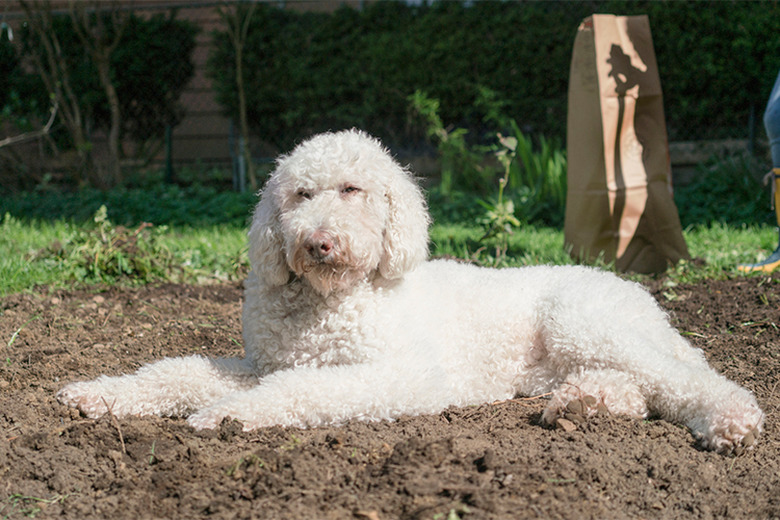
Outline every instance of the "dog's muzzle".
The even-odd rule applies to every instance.
[[[310,259],[317,263],[330,263],[333,259],[335,252],[336,244],[334,239],[328,233],[321,231],[316,231],[303,241],[303,247]]]

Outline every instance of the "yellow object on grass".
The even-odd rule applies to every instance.
[[[780,243],[776,250],[764,261],[753,264],[741,264],[737,266],[738,271],[746,273],[755,272],[771,272],[780,267]],[[767,175],[767,179],[772,183],[772,206],[776,213],[778,225],[780,228],[780,168],[775,168]]]

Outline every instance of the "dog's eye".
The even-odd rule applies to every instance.
[[[347,195],[355,193],[361,191],[360,188],[350,185],[349,185],[342,188],[341,192],[343,195]]]
[[[297,191],[296,195],[300,198],[305,199],[311,199],[311,194],[307,191],[302,189]]]

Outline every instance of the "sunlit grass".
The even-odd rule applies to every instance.
[[[563,231],[548,227],[524,226],[510,235],[506,258],[498,265],[503,266],[521,266],[543,264],[571,264],[572,260],[564,249]],[[435,224],[430,231],[431,242],[430,249],[432,256],[455,257],[472,260],[488,265],[495,264],[495,244],[490,241],[480,241],[484,234],[484,229],[478,225],[471,226],[456,224]]]
[[[80,277],[74,256],[66,254],[58,255],[52,253],[59,248],[68,249],[80,235],[95,228],[90,224],[74,224],[62,221],[24,221],[6,216],[0,224],[0,295],[33,289],[37,286],[58,288],[88,285],[95,280]],[[173,257],[172,267],[161,276],[160,281],[178,281],[196,283],[242,278],[247,269],[246,250],[246,232],[241,226],[212,225],[197,228],[183,227],[160,228],[156,230],[156,239]],[[130,285],[138,282],[131,279],[119,279],[115,282]]]
[[[92,223],[78,225],[65,221],[27,221],[7,216],[0,223],[0,295],[41,288],[66,288],[93,285],[95,280],[78,274],[72,263],[77,260],[67,254],[53,255],[52,250],[75,243],[75,238],[94,228]],[[173,257],[172,265],[151,281],[197,283],[242,279],[248,270],[246,232],[244,227],[236,225],[210,225],[201,227],[176,226],[156,228],[155,240]],[[684,235],[694,261],[681,263],[663,274],[673,281],[694,283],[703,279],[742,276],[736,269],[737,264],[761,261],[777,247],[778,236],[776,228],[769,226],[734,226],[716,223],[708,226],[699,225],[685,230]],[[524,225],[510,236],[507,256],[495,262],[495,245],[481,240],[484,230],[478,225],[443,223],[432,226],[430,251],[433,257],[454,257],[471,260],[483,265],[516,266],[574,263],[565,250],[562,230],[540,226]],[[104,284],[136,285],[143,282],[137,279],[119,277],[99,281]]]

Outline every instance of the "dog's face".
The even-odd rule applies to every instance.
[[[316,136],[300,145],[290,155],[281,158],[264,191],[250,233],[250,259],[253,269],[265,274],[267,283],[279,285],[287,282],[290,273],[307,280],[319,293],[325,295],[351,287],[357,281],[375,274],[388,278],[397,278],[427,256],[427,234],[428,218],[421,193],[409,176],[388,154],[377,141],[360,132],[348,131]]]
[[[279,223],[284,239],[284,250],[287,264],[292,272],[299,277],[306,278],[317,291],[323,294],[348,287],[377,269],[383,254],[383,240],[389,207],[381,186],[362,170],[357,162],[350,165],[337,165],[338,171],[332,171],[324,175],[308,175],[303,179],[292,176],[281,190]]]

